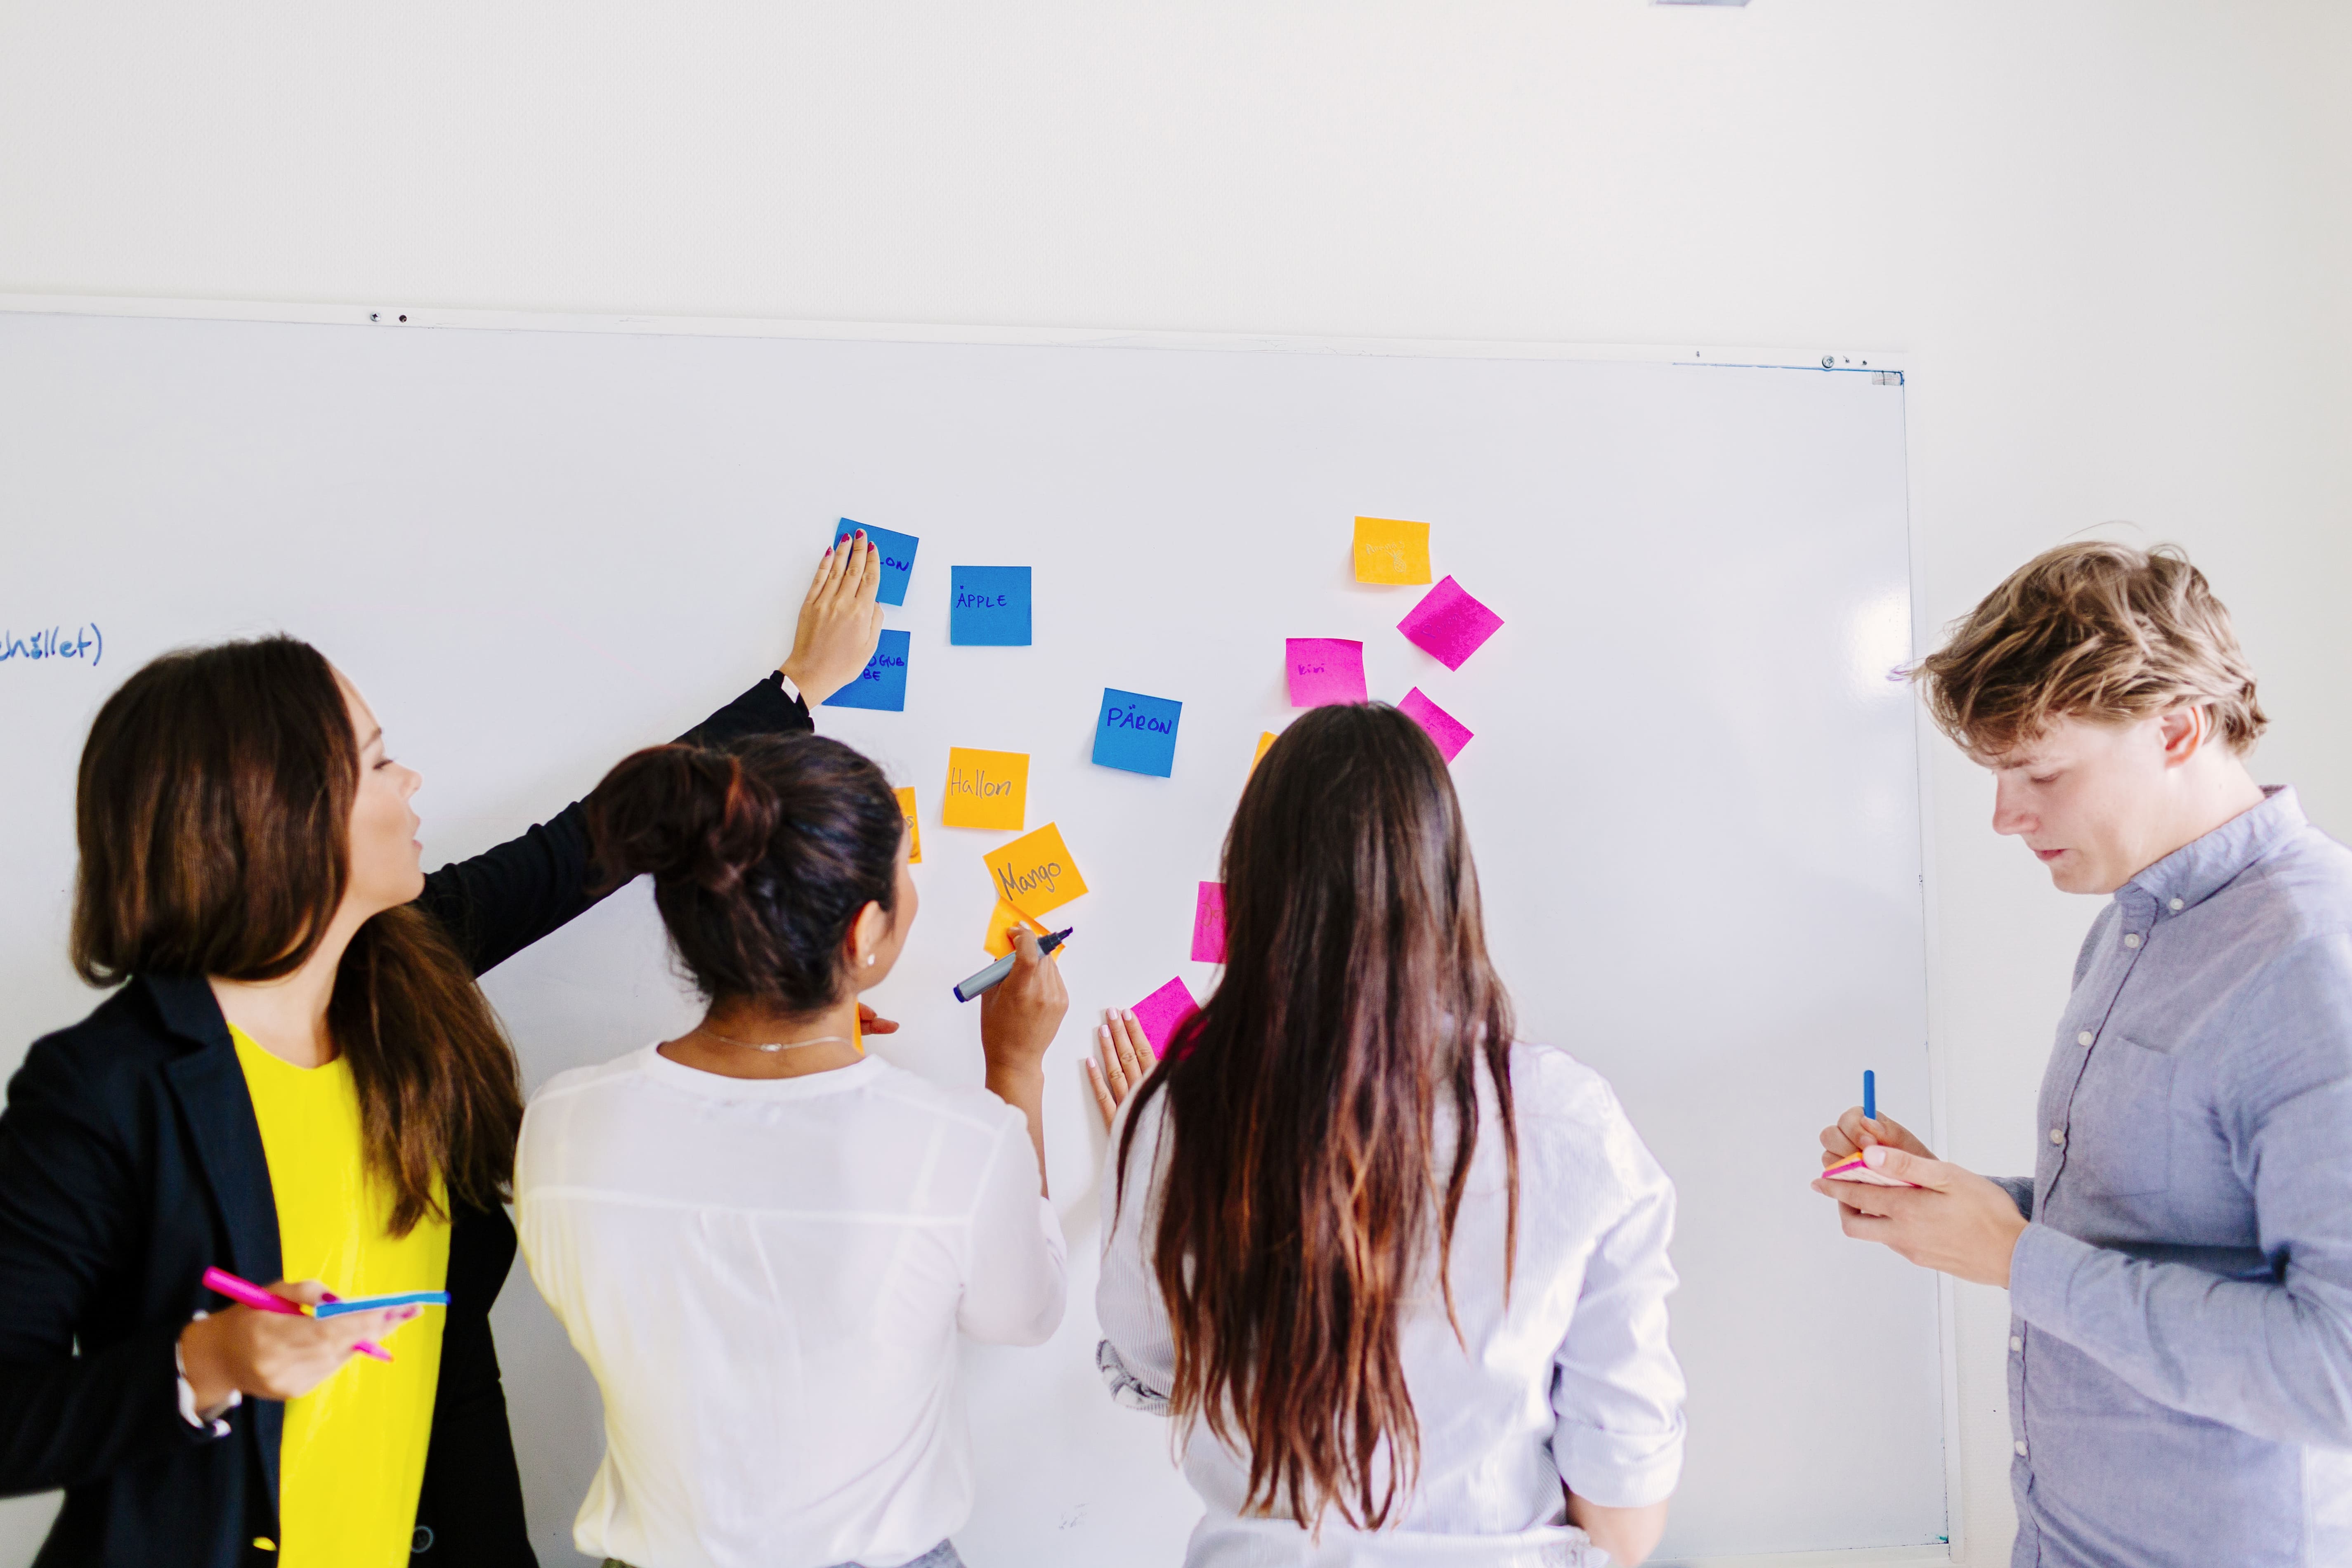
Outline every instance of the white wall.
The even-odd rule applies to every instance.
[[[2344,600],[2352,545],[2352,9],[2331,3],[1757,1],[1745,11],[1673,11],[1621,0],[1496,0],[1486,5],[49,5],[0,0],[0,289],[670,313],[1360,334],[1898,348],[1909,354],[1914,510],[1928,621],[1947,621],[2033,549],[2110,518],[2188,544],[2237,612],[2277,725],[2259,773],[2300,783],[2320,821],[2352,835]],[[2087,903],[2053,894],[2023,852],[1990,836],[1985,782],[1939,745],[1931,818],[1940,941],[1932,973],[1948,1089],[1942,1138],[1953,1156],[1988,1169],[2028,1169],[2031,1099]],[[1961,1287],[1963,1498],[1971,1562],[2002,1562],[2010,1530],[2000,1296]]]

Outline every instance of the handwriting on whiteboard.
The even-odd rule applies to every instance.
[[[29,663],[78,659],[94,667],[102,659],[104,644],[102,631],[95,622],[69,628],[56,625],[21,636],[11,630],[0,630],[0,664],[19,661]]]

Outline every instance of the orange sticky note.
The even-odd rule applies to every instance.
[[[984,856],[1000,896],[1034,920],[1088,891],[1055,825],[1051,823]]]
[[[1024,926],[1040,937],[1050,933],[1048,928],[1024,915],[1001,897],[994,905],[983,946],[992,957],[1003,958],[1012,951],[1011,931],[1017,926]]]
[[[989,829],[1022,829],[1025,825],[1025,792],[1030,762],[1029,754],[950,747],[941,819],[944,826]]]
[[[861,1057],[865,1054],[862,1039],[862,1018],[853,1008],[853,1046]]]
[[[1360,516],[1355,519],[1354,560],[1356,580],[1361,583],[1390,584],[1425,584],[1433,581],[1428,547],[1428,523]]]
[[[920,863],[921,858],[919,820],[915,791],[911,785],[894,790],[910,837],[909,854],[909,864]]]
[[[1251,773],[1277,738],[1275,731],[1261,732],[1250,768]]]

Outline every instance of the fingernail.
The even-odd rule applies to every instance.
[[[1135,1016],[1132,1010],[1122,1008],[1121,1014],[1125,1020],[1131,1022],[1135,1021]]]
[[[1864,1149],[1861,1156],[1866,1166],[1875,1169],[1884,1165],[1885,1155],[1885,1146],[1874,1143]]]

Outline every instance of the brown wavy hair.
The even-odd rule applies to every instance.
[[[92,985],[114,985],[142,973],[267,982],[293,973],[319,949],[349,884],[350,824],[359,781],[360,744],[332,666],[310,645],[275,636],[166,654],[139,669],[101,706],[81,755],[77,793],[78,867],[69,945],[75,970]],[[379,913],[360,928],[337,968],[327,1022],[336,1049],[350,1064],[360,1103],[368,1168],[391,1195],[390,1234],[404,1237],[425,1215],[446,1216],[443,1196],[487,1209],[508,1194],[522,1106],[516,1056],[463,958],[431,918],[411,904]]]
[[[1420,727],[1392,707],[1370,704],[1318,708],[1293,722],[1251,774],[1223,846],[1227,968],[1214,996],[1171,1040],[1166,1058],[1139,1090],[1120,1140],[1118,1202],[1124,1203],[1136,1127],[1154,1095],[1166,1098],[1161,1168],[1148,1178],[1161,1208],[1151,1256],[1176,1348],[1171,1413],[1249,1454],[1245,1510],[1315,1526],[1332,1506],[1355,1528],[1380,1529],[1417,1482],[1420,1435],[1398,1343],[1412,1294],[1434,1274],[1458,1339],[1449,1270],[1453,1236],[1480,1128],[1479,1073],[1492,1082],[1508,1168],[1510,1227],[1501,1267],[1507,1292],[1515,1261],[1519,1155],[1508,1061],[1514,1028],[1509,1001],[1487,958],[1475,868],[1445,762]]]

